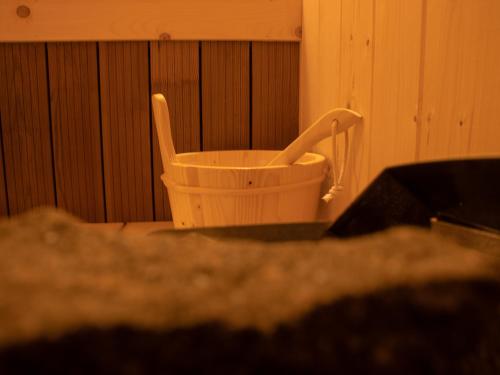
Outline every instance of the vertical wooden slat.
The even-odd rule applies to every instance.
[[[355,128],[351,139],[352,155],[350,168],[345,183],[350,192],[344,195],[347,201],[355,197],[360,191],[366,187],[372,178],[369,174],[370,152],[370,145],[369,141],[372,127],[372,100],[373,78],[374,44],[374,19],[375,5],[374,0],[366,1],[362,0],[348,1],[342,0],[341,39],[341,66],[340,89],[340,102],[341,106],[353,109],[361,113],[364,117],[362,125]]]
[[[96,43],[49,43],[48,48],[48,58],[51,104],[54,157],[58,206],[90,222],[104,222],[104,209],[99,111],[98,77]]]
[[[374,177],[389,165],[412,162],[416,156],[417,113],[419,90],[420,57],[421,51],[421,32],[422,0],[378,0],[375,8],[374,43],[375,53],[373,71],[372,113],[370,135],[370,176]]]
[[[319,66],[319,40],[320,36],[319,27],[320,4],[319,0],[309,0],[303,2],[303,17],[301,49],[300,72],[300,105],[299,109],[300,123],[300,132],[304,131],[320,113],[318,106],[317,94],[319,90],[319,75],[320,71]],[[328,30],[327,33],[333,33],[335,30]]]
[[[286,43],[278,42],[252,42],[252,148],[257,149],[281,149],[287,146],[298,134],[299,102],[298,98],[299,76],[299,44],[291,42]]]
[[[476,1],[454,0],[427,0],[425,43],[423,66],[422,110],[421,127],[419,134],[419,159],[436,159],[474,155],[499,155],[500,145],[498,132],[499,122],[500,71],[498,67],[500,60],[500,30],[498,20],[500,16],[500,2],[494,0]]]
[[[0,44],[0,70],[1,74],[0,97],[0,106],[5,164],[5,176],[7,183],[10,213],[15,214],[36,206],[55,204],[55,198],[52,163],[47,79],[45,45],[40,42],[30,44]]]
[[[333,108],[341,106],[340,93],[341,45],[342,9],[342,0],[319,0],[319,30],[328,30],[328,32],[318,32],[319,51],[321,58],[318,57],[318,71],[320,83],[317,101],[320,109],[320,113],[324,113]]]
[[[178,42],[162,41],[160,42],[151,42],[150,46],[151,56],[151,87],[152,93],[161,93],[165,95],[169,107],[174,145],[177,153],[196,151],[200,150],[199,60],[199,42]],[[155,215],[155,220],[171,220],[171,216],[167,191],[160,177],[163,171],[156,129],[153,126],[154,181]]]
[[[9,212],[8,205],[7,197],[6,184],[4,166],[4,156],[3,158],[4,153],[3,149],[2,124],[0,115],[0,217],[7,216]],[[1,80],[3,76],[1,72],[1,67],[0,70],[0,82],[5,82]]]
[[[248,149],[250,145],[250,136],[249,109],[250,105],[249,88],[249,42],[202,42],[202,104],[203,150],[244,149]]]
[[[148,42],[100,42],[99,51],[103,145],[106,205],[108,221],[137,221],[153,219],[153,211],[151,162],[149,87]]]
[[[317,57],[324,64],[322,56],[330,53],[339,58],[339,66],[331,65],[333,72],[328,75],[320,75],[319,94],[325,93],[334,99],[336,106],[350,108],[361,113],[364,118],[363,123],[350,130],[350,143],[351,153],[344,178],[344,191],[340,194],[328,205],[320,205],[322,219],[332,219],[339,216],[342,212],[358,194],[370,181],[369,171],[370,155],[370,134],[372,126],[372,101],[374,45],[374,1],[357,0],[343,1],[339,4],[321,1],[320,8],[320,35],[326,34],[330,31],[334,35],[320,44],[321,51],[331,48],[331,52],[319,53]],[[320,143],[319,151],[331,157],[331,140]],[[321,100],[315,93],[311,93],[310,101]],[[324,86],[332,86],[337,93],[330,92]],[[330,12],[330,17],[323,16],[324,12]],[[340,19],[333,14],[340,12]],[[335,62],[335,57],[330,57],[331,62]],[[340,151],[344,144],[340,143]],[[328,70],[328,65],[322,69]],[[340,75],[335,77],[335,71]],[[338,156],[343,156],[341,151]],[[328,108],[323,107],[323,111]]]

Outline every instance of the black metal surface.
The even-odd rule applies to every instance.
[[[450,218],[457,222],[485,230],[500,231],[500,158],[492,159],[458,160],[415,164],[387,169],[376,178],[368,187],[351,205],[329,230],[330,234],[345,237],[363,234],[385,229],[391,226],[406,224],[428,227],[431,217]]]

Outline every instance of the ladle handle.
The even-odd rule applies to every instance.
[[[159,144],[163,167],[166,171],[167,166],[176,160],[176,154],[172,138],[170,121],[169,110],[165,97],[161,94],[154,94],[152,97],[152,104]]]
[[[348,109],[338,108],[330,111],[325,114],[308,128],[273,159],[267,164],[268,166],[279,165],[290,165],[300,158],[303,154],[311,149],[313,145],[325,138],[332,136],[332,128],[331,126],[333,121],[337,121],[337,134],[347,131],[350,127],[362,120],[362,116],[358,113]]]

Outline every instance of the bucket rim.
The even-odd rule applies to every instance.
[[[321,184],[326,176],[323,174],[302,181],[286,184],[257,187],[247,188],[235,188],[215,187],[193,186],[182,185],[168,178],[167,174],[162,174],[161,179],[166,187],[180,193],[207,195],[241,196],[270,194],[273,193],[279,193],[301,189],[312,185]]]
[[[296,162],[290,165],[262,166],[250,166],[246,167],[238,166],[209,165],[197,164],[196,163],[172,162],[170,166],[179,167],[186,167],[204,169],[231,170],[239,170],[243,171],[254,170],[272,170],[299,167],[310,166],[322,163],[326,160],[326,157],[320,154],[311,152],[306,152],[304,155],[312,156],[312,159],[304,162]],[[272,151],[279,152],[279,150],[222,150],[220,151],[202,151],[182,153],[177,154],[177,156],[183,156],[214,153],[225,153],[241,151],[250,152],[263,152],[261,151],[270,152]]]

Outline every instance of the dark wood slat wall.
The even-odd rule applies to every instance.
[[[88,221],[108,221],[167,220],[171,218],[166,191],[159,177],[163,171],[150,105],[150,93],[163,92],[169,103],[176,152],[229,149],[274,149],[285,147],[298,133],[298,112],[299,44],[292,42],[202,42],[155,41],[151,42],[50,43],[0,44],[0,109],[1,113],[0,184],[0,215],[15,214],[40,205],[57,205]]]
[[[174,146],[177,153],[200,151],[200,121],[199,58],[199,42],[171,42],[161,41],[159,42],[151,42],[150,46],[151,76],[151,93],[161,93],[165,95],[169,108]],[[155,220],[171,220],[171,215],[167,192],[160,177],[163,171],[157,135],[153,126],[153,134],[154,182]]]
[[[299,44],[295,43],[263,42],[254,42],[252,48],[252,145],[254,149],[283,149],[298,135],[299,103]]]
[[[104,222],[105,216],[102,171],[98,80],[97,51],[96,43],[49,43],[48,48],[48,58],[52,123],[54,166],[58,206],[75,214],[85,220],[93,222]]]
[[[3,154],[4,156],[2,137],[1,128],[2,130],[1,123],[1,115],[0,117],[0,217],[9,215],[9,212],[7,198],[7,193],[5,176],[4,171],[4,159]],[[1,83],[2,76],[0,72],[0,81]]]
[[[52,165],[52,153],[51,144],[45,44],[41,43],[27,44],[0,44],[1,86],[0,108],[2,120],[2,135],[8,202],[10,214],[16,214],[35,206],[46,205],[55,205],[54,179]]]
[[[215,150],[248,149],[250,145],[250,91],[249,50],[250,42],[224,42],[211,41],[202,43],[202,112],[203,150]]]
[[[103,150],[107,216],[109,221],[136,221],[153,220],[151,139],[149,93],[148,42],[104,42],[99,44],[103,146]]]

